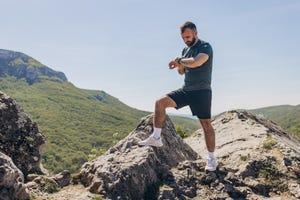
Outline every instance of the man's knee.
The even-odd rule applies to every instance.
[[[176,104],[170,97],[166,96],[161,98],[157,100],[156,99],[155,106],[158,108],[160,108],[164,109],[168,107],[176,107]]]

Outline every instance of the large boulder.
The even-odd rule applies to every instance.
[[[21,199],[19,200],[25,199],[29,199],[29,193],[27,188],[24,184],[24,178],[23,173],[19,170],[8,156],[0,152],[0,200]]]
[[[0,91],[0,151],[2,152],[11,158],[18,168],[22,171],[25,176],[30,173],[42,173],[40,162],[41,157],[40,152],[40,146],[46,141],[45,137],[39,132],[37,124],[31,121],[27,115],[23,111],[16,103],[14,100]]]
[[[169,172],[171,168],[176,166],[181,162],[187,160],[193,160],[197,159],[198,155],[191,147],[184,143],[181,137],[177,134],[171,121],[168,117],[162,130],[162,139],[164,146],[159,148],[155,147],[142,147],[138,146],[138,142],[144,139],[150,135],[153,129],[153,116],[151,115],[142,119],[135,130],[113,147],[108,150],[106,154],[101,156],[90,162],[84,164],[80,172],[81,178],[81,182],[93,193],[101,194],[105,197],[113,199],[141,199],[152,194],[157,194],[158,189],[161,182]],[[155,192],[150,192],[154,190]]]

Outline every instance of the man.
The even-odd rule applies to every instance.
[[[159,147],[163,146],[161,138],[161,130],[166,117],[166,108],[173,107],[179,109],[185,106],[189,105],[193,115],[197,116],[205,134],[205,140],[208,152],[206,170],[211,171],[215,171],[218,165],[218,164],[214,156],[215,144],[215,133],[211,123],[211,100],[212,96],[211,87],[212,62],[213,58],[213,53],[211,45],[208,43],[199,39],[196,27],[194,23],[187,21],[180,28],[182,38],[186,45],[182,52],[182,57],[170,61],[169,66],[170,69],[177,68],[179,74],[185,75],[184,86],[179,89],[169,93],[167,95],[156,101],[155,107],[154,120],[153,119],[154,128],[153,133],[145,140],[138,143],[141,145],[147,145]]]

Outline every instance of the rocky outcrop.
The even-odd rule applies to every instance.
[[[162,138],[164,146],[160,148],[152,147],[139,147],[137,143],[150,135],[153,127],[152,122],[152,116],[147,116],[145,119],[144,117],[135,130],[113,147],[109,149],[105,155],[99,157],[91,162],[84,164],[81,170],[81,181],[91,192],[100,194],[111,199],[142,199],[150,195],[154,198],[157,193],[158,187],[166,174],[168,174],[171,168],[176,166],[181,162],[187,160],[195,160],[198,156],[188,145],[184,143],[182,139],[176,132],[172,123],[168,117],[165,123],[162,132]]]
[[[42,173],[40,162],[41,157],[40,152],[40,146],[45,142],[45,138],[39,131],[36,123],[32,122],[29,118],[23,111],[16,103],[15,101],[0,91],[0,151],[10,157],[18,168],[23,172],[25,176],[30,173]]]
[[[167,119],[163,132],[163,141],[165,146],[161,148],[149,147],[140,147],[136,145],[138,141],[148,136],[152,130],[152,118],[147,116],[131,134],[109,150],[106,154],[83,166],[81,172],[81,180],[90,192],[100,194],[107,199],[185,199],[197,199],[201,200],[224,199],[299,199],[300,173],[299,140],[290,136],[282,129],[274,123],[264,118],[246,112],[230,111],[219,116],[212,122],[216,132],[216,155],[219,162],[219,169],[215,172],[209,172],[205,171],[206,162],[195,154],[196,151],[200,156],[206,156],[206,150],[203,132],[199,130],[197,135],[188,138],[184,141],[192,147],[194,151],[181,140],[172,127],[171,121]]]
[[[40,81],[41,79],[42,78],[47,77],[54,81],[67,81],[67,79],[64,73],[60,72],[58,72],[49,68],[30,57],[22,53],[6,50],[0,49],[0,77],[7,76],[13,76],[17,78],[25,78],[29,84],[32,84]]]
[[[67,170],[65,170],[63,171],[58,174],[57,174],[53,177],[52,177],[55,182],[57,182],[57,183],[61,188],[69,185],[70,182],[72,177],[71,178],[71,173]]]
[[[24,178],[23,174],[15,165],[9,157],[4,154],[0,152],[0,200],[20,199],[21,200],[25,199],[29,199],[29,192],[27,188],[24,184]]]
[[[186,184],[182,184],[184,177],[186,181],[187,174],[184,176],[175,175],[174,182],[177,187],[172,189],[162,190],[160,192],[161,198],[165,194],[171,195],[184,194],[184,186],[191,185],[190,191],[196,191],[191,197],[202,199],[266,199],[270,198],[279,199],[299,199],[300,177],[300,141],[290,136],[280,127],[274,123],[260,116],[253,115],[247,112],[231,111],[223,114],[214,119],[213,123],[216,133],[216,155],[220,164],[219,172],[206,174],[203,169],[192,162],[187,167],[193,176]],[[203,131],[199,129],[197,137],[191,137],[184,140],[198,153],[204,157],[206,151]],[[179,174],[183,171],[174,167],[174,174]]]
[[[32,174],[28,175],[27,179],[31,182],[27,182],[26,185],[30,192],[32,197],[35,199],[40,199],[38,198],[47,199],[51,195],[58,192],[63,188],[69,185],[72,179],[71,174],[68,170],[65,170],[61,172],[60,173],[50,177],[49,176]],[[56,199],[58,198],[53,198]]]

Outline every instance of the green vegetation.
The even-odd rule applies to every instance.
[[[43,67],[45,66],[36,60],[24,54],[11,61],[9,63],[10,66],[25,65],[27,65],[29,67]]]
[[[287,105],[283,105],[279,106],[275,106],[262,108],[253,110],[248,110],[251,112],[255,114],[261,114],[265,116],[267,118],[273,121],[279,125],[283,128],[287,130],[287,132],[299,138],[300,138],[300,105],[295,106]]]
[[[278,143],[273,139],[271,134],[269,134],[268,133],[267,138],[263,143],[263,148],[269,150],[270,150]]]
[[[28,200],[44,200],[46,199],[42,197],[37,195],[38,194],[32,194],[31,192],[30,197],[30,199]]]
[[[45,176],[44,176],[34,179],[34,182],[39,186],[40,190],[41,190],[48,193],[54,193],[59,191],[60,189],[60,188],[56,182],[52,179]]]
[[[248,155],[240,155],[240,159],[243,161],[246,161],[250,159],[250,154],[246,154]]]
[[[131,108],[103,91],[87,90],[77,88],[72,83],[56,80],[58,78],[40,77],[41,81],[33,84],[28,84],[25,79],[17,79],[13,77],[0,78],[0,90],[4,92],[16,100],[19,105],[28,113],[31,119],[39,125],[39,129],[47,138],[47,142],[42,153],[42,163],[45,168],[54,173],[67,169],[73,173],[79,170],[83,163],[93,159],[102,154],[110,147],[129,134],[136,126],[141,118],[151,113]],[[176,117],[170,117],[175,120],[175,125],[180,125],[187,135],[195,131],[199,128],[199,122],[191,119]],[[32,139],[28,137],[26,141],[31,142]]]
[[[92,151],[90,152],[92,153],[88,154],[88,161],[91,161],[100,156],[104,154],[105,154],[106,150],[106,149],[101,148],[99,149],[94,148],[90,150]]]
[[[170,117],[172,121],[175,125],[176,132],[180,134],[182,138],[183,138],[187,137],[191,135],[197,130],[201,128],[200,123],[198,120],[193,119],[185,117],[171,116]]]
[[[96,195],[91,198],[93,200],[103,200],[102,196],[100,195]]]
[[[177,133],[183,138],[184,138],[188,137],[188,133],[185,129],[180,126],[176,126],[176,128],[175,128]]]

